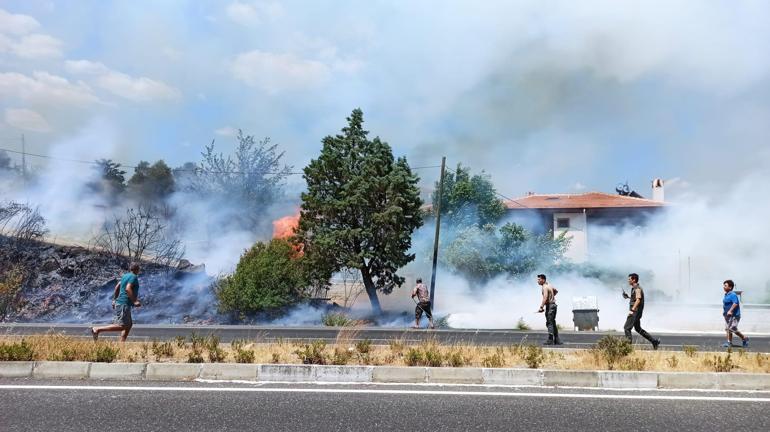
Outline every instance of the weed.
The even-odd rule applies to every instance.
[[[334,353],[331,359],[331,364],[336,365],[346,365],[352,359],[353,355],[353,348],[347,349],[338,347],[334,349]]]
[[[186,344],[186,338],[183,336],[179,335],[174,338],[177,347],[180,348],[185,348]]]
[[[32,361],[36,353],[34,351],[24,339],[23,339],[18,343],[5,344],[5,343],[0,344],[0,361]]]
[[[354,322],[345,315],[341,313],[330,313],[322,316],[322,322],[325,326],[338,327],[342,327],[350,325]]]
[[[276,352],[273,352],[271,358],[271,363],[276,364],[282,363],[281,362],[281,354]]]
[[[148,361],[149,357],[150,345],[145,342],[141,344],[140,349],[140,355],[143,361]]]
[[[366,339],[356,342],[356,349],[358,353],[363,354],[367,354],[371,352],[372,344],[371,340],[367,339]]]
[[[404,356],[404,363],[408,366],[418,366],[424,364],[424,356],[422,351],[418,348],[414,347],[410,347]]]
[[[707,358],[703,360],[704,366],[711,368],[715,372],[729,372],[733,370],[736,366],[733,362],[731,356],[731,350],[728,351],[725,357],[719,356],[721,355],[716,355],[712,358]]]
[[[205,347],[208,352],[208,355],[210,362],[215,363],[223,362],[226,358],[227,354],[220,346],[220,338],[215,335],[210,335],[205,342]]]
[[[405,342],[404,344],[403,340],[397,339],[392,339],[389,343],[389,347],[392,353],[396,354],[400,354],[404,351],[405,347]]]
[[[676,369],[678,365],[678,358],[674,355],[672,355],[672,356],[666,359],[666,361],[669,367],[673,369]]]
[[[646,366],[646,360],[642,358],[630,358],[623,361],[622,367],[624,370],[639,371],[643,371]]]
[[[533,345],[527,345],[525,349],[524,360],[528,367],[535,369],[540,367],[543,362],[545,358],[543,350],[541,347]]]
[[[441,352],[439,348],[436,344],[428,343],[430,344],[425,344],[422,348],[424,352],[425,365],[432,367],[438,367],[442,366],[444,357]]]
[[[609,370],[613,370],[618,361],[629,355],[633,352],[633,347],[628,339],[611,336],[605,336],[599,340],[595,346],[592,349],[595,355],[605,361]]]
[[[153,340],[151,348],[154,356],[158,359],[165,357],[173,357],[174,353],[174,348],[171,342],[169,341],[161,343]]]
[[[94,346],[91,355],[91,361],[96,362],[112,363],[116,360],[120,350],[118,348],[105,344],[98,344]]]
[[[504,358],[499,352],[495,352],[493,355],[486,356],[482,359],[482,363],[483,367],[488,368],[500,368],[504,366]]]
[[[516,329],[519,330],[531,330],[531,328],[524,320],[521,316],[516,325]]]
[[[464,355],[462,350],[458,350],[450,352],[447,356],[447,361],[450,366],[455,367],[461,367],[465,366],[470,362],[468,358]]]
[[[322,341],[315,341],[310,344],[305,344],[294,352],[299,358],[303,364],[315,364],[322,365],[326,364],[326,356],[325,354],[326,342]]]
[[[683,345],[683,350],[686,356],[691,358],[695,355],[697,351],[697,347],[696,346],[688,345]]]

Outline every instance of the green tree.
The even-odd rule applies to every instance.
[[[295,303],[304,297],[309,283],[305,270],[304,259],[298,252],[295,245],[284,239],[274,239],[268,243],[257,243],[242,255],[234,273],[222,279],[217,288],[217,296],[220,310],[224,312],[251,313],[281,307]]]
[[[456,170],[445,172],[441,206],[442,217],[449,225],[460,226],[478,225],[480,227],[490,223],[495,223],[505,214],[505,204],[496,196],[496,191],[489,175],[483,172],[472,176],[468,167],[463,167],[458,163]],[[435,193],[432,198],[434,209],[438,202],[438,197]],[[434,189],[438,190],[438,181]]]
[[[128,182],[129,189],[138,197],[143,200],[152,202],[164,199],[174,191],[175,182],[171,170],[163,160],[160,160],[151,165],[145,161],[141,161],[137,166],[133,175]]]
[[[95,168],[98,176],[97,180],[88,183],[88,187],[92,192],[101,194],[113,204],[116,202],[117,198],[126,189],[125,180],[125,176],[126,172],[121,169],[121,164],[115,162],[109,159],[100,159],[95,162]]]
[[[405,279],[397,274],[397,270],[413,260],[415,255],[409,253],[412,232],[422,225],[417,175],[413,174],[405,158],[394,159],[391,147],[377,137],[368,140],[368,131],[363,129],[363,112],[356,108],[347,119],[348,124],[339,135],[324,137],[321,154],[304,169],[304,177],[307,183],[307,192],[302,194],[302,205],[296,240],[302,244],[309,263],[327,278],[333,273],[345,269],[359,270],[374,313],[382,313],[377,292],[389,293]]]
[[[563,255],[569,245],[569,239],[563,234],[555,238],[551,232],[537,235],[516,224],[508,223],[497,229],[494,225],[488,224],[482,227],[470,226],[459,230],[454,238],[450,241],[442,258],[443,264],[452,271],[474,282],[482,284],[501,274],[513,277],[527,276],[539,268],[547,268],[554,265]]]

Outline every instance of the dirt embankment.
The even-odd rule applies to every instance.
[[[73,323],[110,321],[112,314],[111,299],[116,282],[125,271],[122,267],[125,263],[111,255],[81,247],[56,245],[40,242],[20,242],[0,236],[0,284],[4,283],[2,295],[6,296],[5,301],[1,303],[0,320],[7,322],[68,322]],[[134,316],[136,323],[210,323],[221,322],[227,319],[217,314],[215,297],[211,288],[213,279],[206,274],[203,265],[195,266],[183,259],[178,267],[172,268],[145,263],[140,278],[140,297],[144,306],[136,310]]]

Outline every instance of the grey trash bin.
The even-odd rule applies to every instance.
[[[573,297],[573,321],[575,329],[579,331],[594,331],[598,329],[599,318],[598,299],[594,296],[589,296],[585,297]]]

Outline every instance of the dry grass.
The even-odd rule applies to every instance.
[[[433,340],[416,344],[396,339],[385,345],[375,345],[357,340],[358,331],[352,328],[341,331],[335,342],[326,345],[323,352],[326,364],[392,365],[396,366],[423,365],[450,367],[508,367],[519,368],[536,367],[548,369],[587,370],[606,370],[606,362],[593,350],[545,350],[527,345],[512,345],[503,347],[475,346],[460,344],[441,344]],[[34,360],[78,360],[93,361],[96,347],[119,349],[115,362],[188,362],[192,350],[190,340],[173,339],[166,341],[120,343],[102,340],[97,344],[87,338],[76,338],[55,334],[23,338],[34,351]],[[676,372],[712,372],[725,365],[727,354],[723,352],[705,352],[643,351],[637,350],[618,361],[615,370],[671,371]],[[234,345],[222,343],[216,346],[224,353],[224,362],[234,362],[245,357],[236,355],[238,350],[253,352],[253,362],[261,364],[279,363],[286,364],[300,364],[301,360],[297,353],[306,343],[279,341],[266,342],[261,337],[259,341],[249,340],[240,341]],[[735,372],[770,373],[770,354],[739,351],[731,352],[728,370]],[[2,336],[0,344],[18,343],[22,338],[14,336]],[[202,354],[205,361],[210,360],[209,344],[204,343]]]

